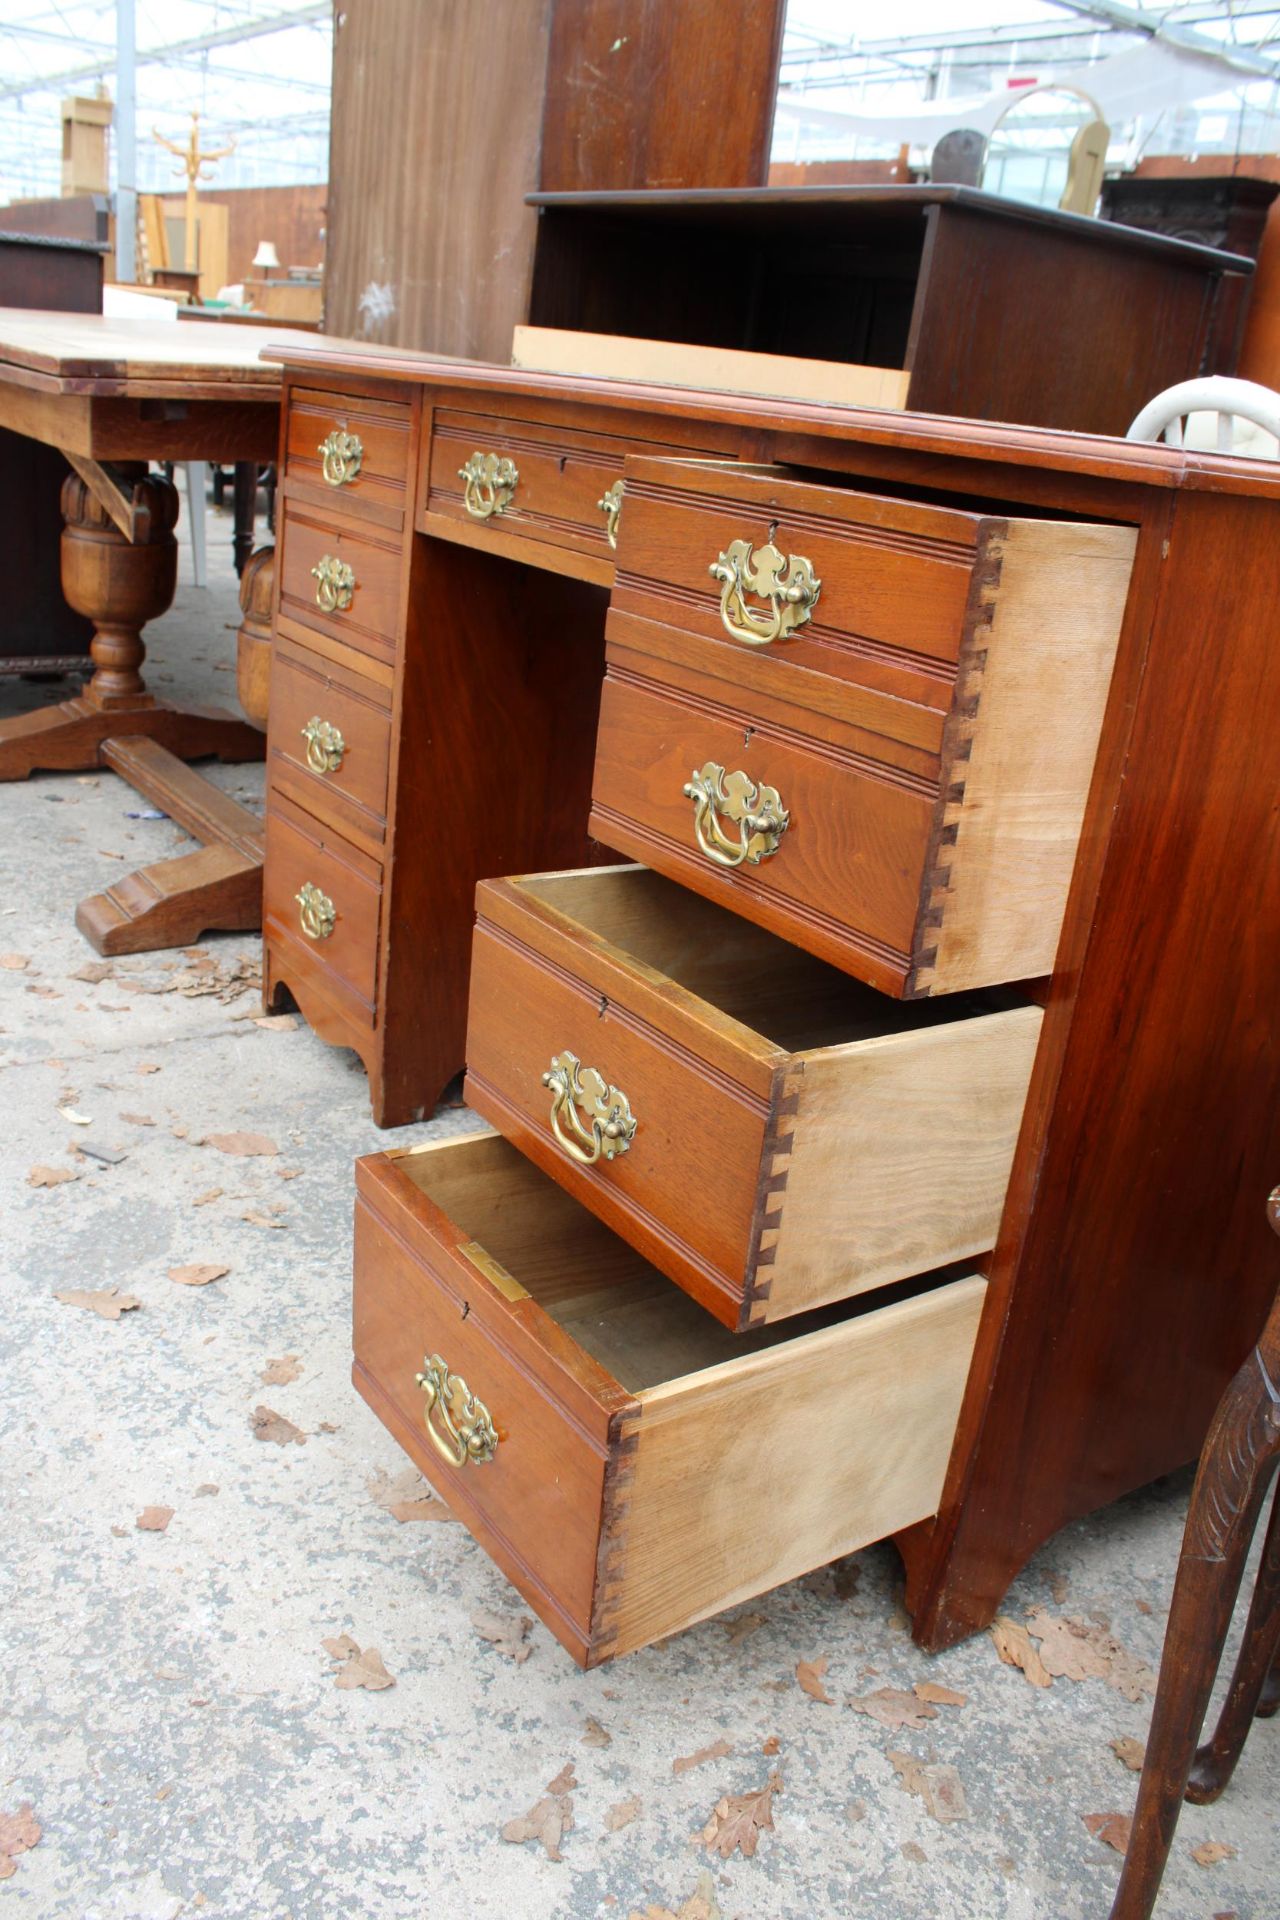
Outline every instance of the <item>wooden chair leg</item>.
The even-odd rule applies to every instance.
[[[1267,1536],[1241,1648],[1226,1700],[1212,1738],[1195,1753],[1185,1797],[1196,1804],[1209,1804],[1218,1798],[1230,1781],[1259,1705],[1280,1641],[1280,1497],[1273,1501]]]
[[[1111,1912],[1111,1920],[1149,1920],[1175,1830],[1202,1725],[1273,1465],[1280,1448],[1280,1405],[1260,1349],[1255,1349],[1228,1389],[1213,1421],[1193,1489],[1165,1640],[1155,1704],[1129,1844]],[[1261,1347],[1269,1349],[1274,1339],[1269,1326]]]

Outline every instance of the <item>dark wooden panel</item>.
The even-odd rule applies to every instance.
[[[513,326],[525,319],[536,217],[523,198],[536,182],[550,0],[432,0],[346,0],[335,18],[325,322],[330,333],[484,359],[509,360]]]
[[[939,205],[934,214],[912,329],[910,410],[1122,435],[1143,405],[1161,389],[1203,372],[1219,282],[1194,264],[1097,240],[1086,231],[988,217],[964,205]],[[1103,235],[1124,232],[1109,223],[1094,223]]]
[[[608,0],[555,0],[542,135],[541,185],[546,190],[762,186],[767,173],[785,7],[780,0]]]

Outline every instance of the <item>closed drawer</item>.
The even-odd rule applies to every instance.
[[[730,1328],[753,1327],[979,1254],[994,1246],[1042,1016],[1004,991],[902,1005],[642,868],[627,866],[480,884],[467,1041],[467,1100],[525,1153]]]
[[[727,1333],[499,1137],[487,1134],[357,1162],[354,1313],[355,1382],[380,1417],[558,1638],[584,1667],[648,1643],[860,1546],[915,1524],[936,1511],[977,1327],[985,1283],[966,1275],[881,1307],[811,1316],[783,1340],[774,1330],[742,1337]]]
[[[618,516],[600,503],[621,481],[628,442],[607,436],[479,414],[438,409],[433,418],[426,507],[427,529],[450,538],[459,527],[499,537],[518,536],[575,553],[595,556],[612,572],[613,546],[609,535],[619,524]],[[469,484],[463,469],[474,475]]]
[[[402,542],[395,536],[364,528],[358,533],[343,523],[287,502],[281,537],[279,615],[387,662],[394,658],[399,624]]]
[[[404,514],[411,433],[411,412],[407,403],[363,398],[295,387],[290,392],[286,445],[286,478],[325,490],[337,507],[375,505]]]
[[[912,997],[1045,974],[1053,964],[1126,599],[1135,535],[1130,527],[1008,517],[888,500],[774,471],[637,459],[627,464],[627,493],[608,628],[608,670],[597,749],[592,826],[600,838],[891,993]]]
[[[385,831],[390,735],[390,688],[363,676],[339,658],[323,656],[278,631],[272,649],[268,754],[272,785],[330,824],[379,844]]]
[[[264,937],[288,951],[290,967],[344,1011],[370,1022],[375,1010],[382,870],[380,864],[316,818],[304,812],[273,786],[268,795],[264,881]]]

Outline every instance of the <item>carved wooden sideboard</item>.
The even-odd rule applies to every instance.
[[[324,1036],[361,1052],[383,1123],[426,1112],[469,1051],[468,1097],[499,1133],[361,1162],[357,1216],[357,1385],[578,1660],[597,1661],[885,1533],[902,1547],[916,1638],[937,1648],[989,1622],[1012,1575],[1057,1527],[1196,1456],[1218,1396],[1258,1334],[1274,1289],[1260,1204],[1277,1164],[1280,845],[1268,749],[1280,721],[1280,476],[1260,464],[1078,436],[312,348],[288,355],[270,741],[265,930],[269,999],[288,989]],[[734,1474],[764,1445],[778,1499],[734,1529]],[[682,1587],[670,1558],[682,1528],[706,1550]],[[776,541],[772,592],[759,558]]]

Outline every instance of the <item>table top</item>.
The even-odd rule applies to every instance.
[[[212,321],[178,324],[169,318],[123,317],[0,308],[0,382],[45,394],[175,399],[226,398],[278,402],[281,380],[280,367],[263,363],[262,352],[315,344],[316,335],[284,326],[241,330]]]

